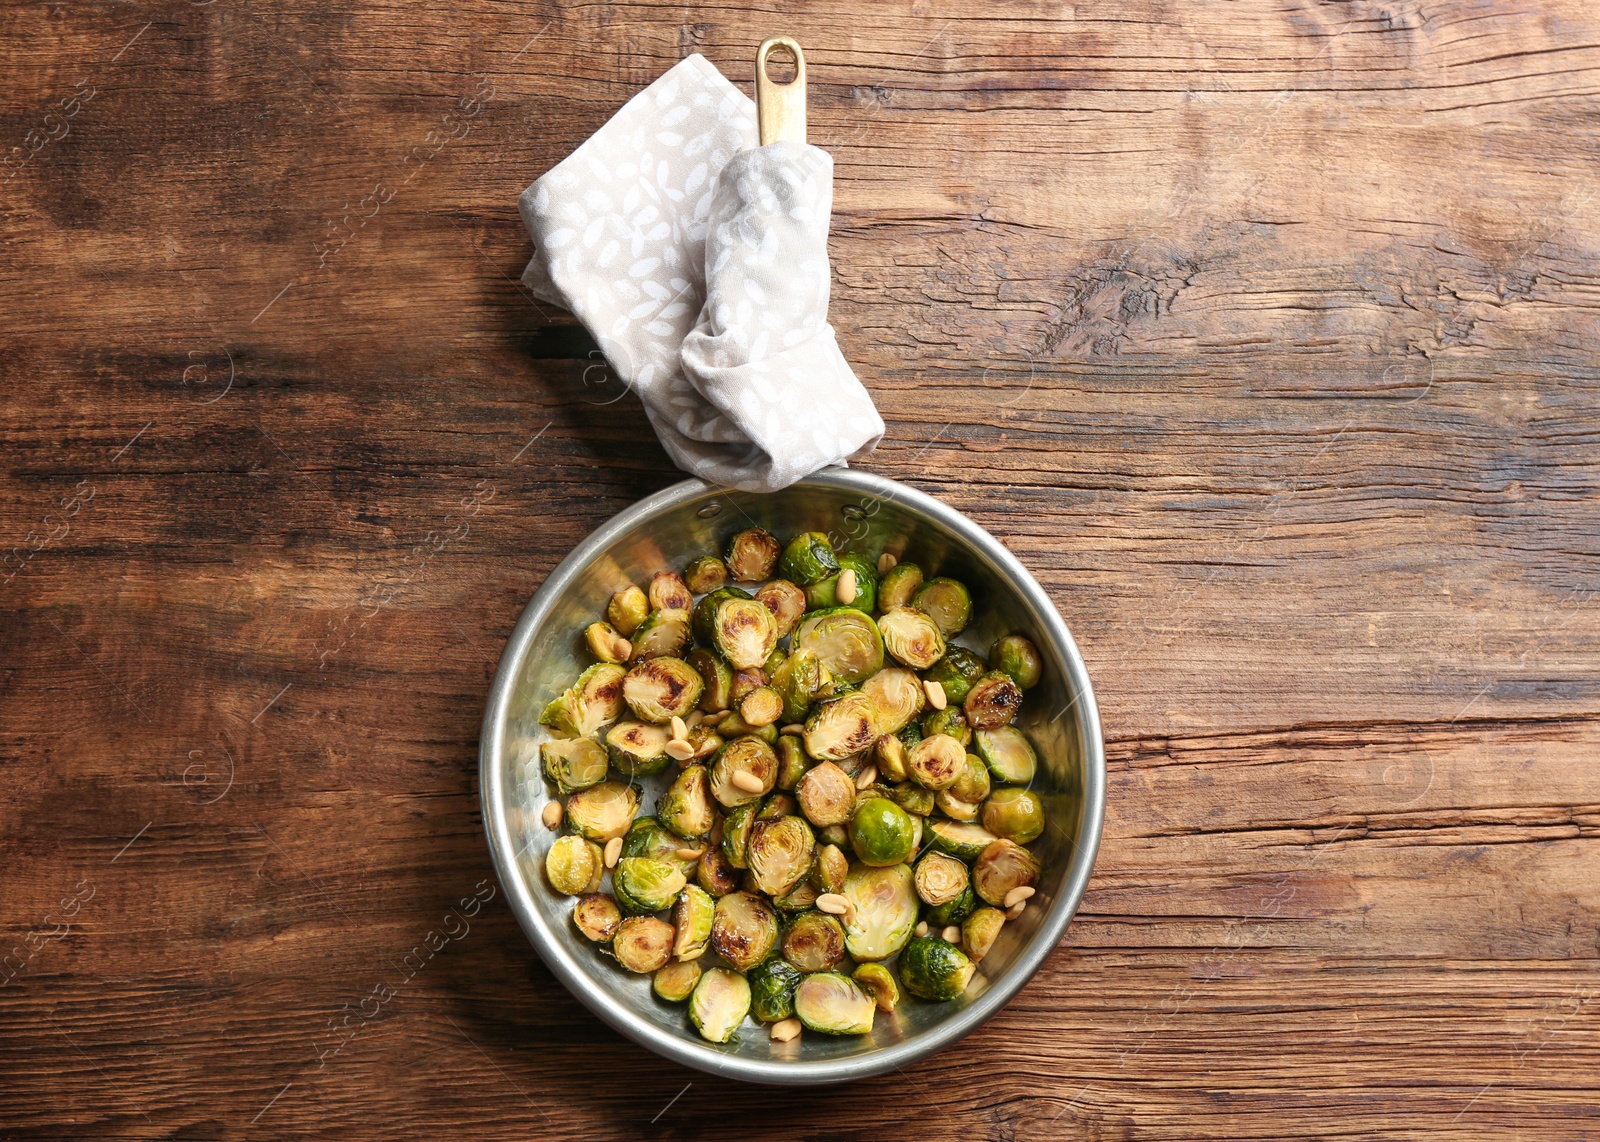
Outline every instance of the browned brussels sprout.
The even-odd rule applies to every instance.
[[[944,637],[949,638],[963,630],[970,621],[972,608],[970,594],[965,586],[954,579],[939,577],[924,582],[914,594],[911,605],[928,615],[935,623]]]
[[[780,638],[788,637],[793,631],[807,608],[806,592],[795,584],[783,579],[778,579],[768,583],[756,591],[755,598],[766,606],[773,615]]]
[[[938,627],[929,616],[911,607],[900,607],[886,613],[879,618],[877,626],[885,648],[890,656],[906,666],[921,670],[932,666],[946,654],[946,642]]]
[[[661,572],[654,575],[649,586],[648,598],[653,610],[660,613],[673,614],[687,620],[693,605],[692,594],[682,578],[671,572]]]
[[[733,702],[731,693],[733,681],[733,670],[727,663],[713,652],[704,648],[696,648],[689,653],[686,660],[701,677],[703,689],[699,704],[701,710],[707,713],[714,713],[731,708]]]
[[[640,974],[649,974],[663,967],[670,957],[674,934],[671,924],[651,916],[633,916],[621,922],[612,942],[613,953],[619,963],[628,970]]]
[[[730,575],[737,582],[763,582],[771,577],[781,554],[781,545],[773,535],[761,528],[750,528],[738,533],[730,539],[725,561]]]
[[[813,763],[805,753],[800,737],[793,734],[784,734],[778,738],[775,747],[779,762],[777,788],[791,791],[795,789]]]
[[[963,704],[967,719],[974,728],[990,730],[1009,724],[1014,719],[1023,699],[1021,690],[1008,674],[994,670],[980,678],[969,691]]]
[[[961,925],[963,946],[969,958],[975,963],[980,961],[988,954],[1005,923],[1005,912],[993,907],[981,907],[972,912]]]
[[[590,893],[580,897],[574,910],[574,923],[585,937],[594,943],[607,944],[613,939],[622,920],[621,910],[611,896],[599,893]]]
[[[812,872],[812,882],[819,892],[838,894],[842,892],[849,869],[848,859],[842,849],[836,844],[825,844],[817,852],[816,862]]]
[[[733,865],[720,847],[712,847],[698,859],[696,870],[696,883],[712,897],[719,898],[737,890],[739,882],[739,869]]]
[[[729,579],[729,572],[723,561],[713,556],[707,555],[695,559],[684,572],[683,580],[689,591],[696,595],[703,595],[716,590],[726,585]]]
[[[703,694],[704,682],[697,670],[686,661],[671,656],[661,656],[640,662],[629,670],[623,681],[623,697],[634,716],[645,722],[664,725],[674,717],[683,718],[693,711]]]
[[[540,718],[541,723],[558,733],[586,738],[622,715],[623,708],[622,684],[626,672],[618,664],[598,663],[585,670],[574,684],[547,705]]]
[[[688,1000],[699,982],[703,970],[697,961],[680,961],[667,963],[655,972],[652,979],[652,989],[657,996],[666,1001],[676,1003]]]
[[[945,708],[931,712],[922,719],[922,730],[925,738],[940,734],[952,737],[965,747],[971,744],[972,730],[962,708],[954,705],[950,705]]]
[[[777,915],[768,902],[758,895],[748,892],[735,892],[717,900],[710,938],[712,948],[739,971],[748,971],[766,959],[776,945],[778,933]]]
[[[569,834],[558,838],[547,852],[545,863],[547,877],[553,888],[566,895],[580,895],[594,892],[598,889],[604,870],[600,847],[578,835]]]
[[[736,670],[760,669],[777,644],[776,621],[763,604],[749,599],[726,599],[716,609],[713,621],[713,640],[717,649]]]
[[[912,670],[896,667],[889,667],[879,671],[862,684],[861,691],[872,700],[877,731],[881,734],[895,734],[920,713],[926,703],[926,692],[922,682]]]
[[[805,724],[803,736],[806,753],[820,761],[840,761],[862,753],[872,745],[877,738],[872,700],[861,692],[850,692],[823,702],[812,711]]]
[[[966,865],[956,858],[937,852],[926,853],[916,864],[914,880],[917,893],[923,902],[931,906],[944,905],[962,895],[969,887],[970,875]]]
[[[639,777],[651,776],[666,769],[672,760],[665,750],[671,738],[669,729],[665,726],[633,721],[622,721],[613,726],[605,735],[605,745],[611,762],[623,775]]]
[[[1042,659],[1038,648],[1030,639],[1020,634],[1009,634],[998,639],[991,648],[988,661],[989,669],[1003,672],[1010,676],[1020,689],[1027,691],[1039,682],[1042,672]]]
[[[949,704],[958,706],[963,702],[972,685],[986,672],[983,660],[965,647],[950,645],[942,658],[926,671],[924,678],[940,683]]]
[[[1043,834],[1046,822],[1044,810],[1039,797],[1030,790],[1016,787],[1004,787],[994,792],[983,805],[982,816],[984,827],[997,836],[1025,846]]]
[[[845,933],[841,924],[834,916],[818,911],[801,913],[793,920],[783,934],[781,948],[783,958],[801,972],[808,973],[829,970],[837,966],[845,956]]]
[[[773,897],[784,896],[811,871],[815,853],[814,833],[806,821],[797,816],[785,815],[756,820],[747,842],[747,863],[757,890]]]
[[[657,611],[651,613],[635,632],[632,641],[634,662],[662,656],[678,656],[688,643],[690,624],[684,615],[674,611],[668,612]]]
[[[636,586],[630,585],[612,596],[607,609],[607,617],[612,627],[624,637],[631,637],[648,615],[650,607],[646,593]]]
[[[703,765],[693,764],[683,769],[657,801],[656,818],[667,828],[682,838],[694,840],[704,837],[710,832],[716,821],[716,808],[711,799],[709,773]]]
[[[878,585],[877,602],[880,611],[886,614],[897,607],[911,606],[913,597],[923,581],[923,571],[914,563],[899,563],[883,575]]]
[[[1007,895],[1015,888],[1036,886],[1040,870],[1038,862],[1029,852],[1014,841],[1002,838],[994,841],[985,848],[974,864],[972,872],[973,889],[980,898],[990,905],[1003,906]]]
[[[758,801],[774,789],[778,775],[778,758],[772,747],[759,737],[740,737],[728,742],[717,755],[710,772],[712,797],[720,804],[730,809]]]
[[[922,739],[910,752],[907,758],[907,768],[911,779],[928,788],[936,791],[951,787],[962,773],[965,767],[966,752],[961,743],[954,738],[941,734]]]
[[[607,781],[593,787],[574,793],[567,801],[565,810],[567,826],[595,844],[603,844],[615,837],[621,837],[628,831],[638,810],[639,798],[637,787],[614,781]]]
[[[856,789],[853,780],[838,766],[830,762],[822,762],[811,768],[798,783],[795,791],[802,812],[813,825],[820,827],[842,824],[849,820],[855,803]]]
[[[731,1039],[750,1011],[752,990],[744,975],[724,968],[714,967],[704,972],[690,997],[689,1008],[690,1019],[703,1038],[713,1043],[725,1043]]]

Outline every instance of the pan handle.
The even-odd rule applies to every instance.
[[[760,145],[765,145],[780,140],[789,140],[801,143],[806,142],[806,67],[803,52],[795,40],[785,35],[767,38],[759,47],[756,62],[755,86]],[[786,84],[775,83],[767,74],[768,57],[775,50],[787,53],[793,60],[796,68],[794,79]]]

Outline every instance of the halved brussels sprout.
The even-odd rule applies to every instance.
[[[914,875],[915,887],[918,895],[924,903],[936,907],[949,903],[962,895],[969,888],[970,876],[967,866],[956,858],[937,852],[928,852],[917,862]]]
[[[974,892],[989,905],[1002,906],[1008,893],[1016,887],[1036,885],[1041,867],[1033,855],[1014,841],[1002,838],[994,841],[985,848],[974,863],[972,874]]]
[[[1042,658],[1037,647],[1030,639],[1020,634],[1009,634],[998,639],[991,648],[988,661],[989,669],[1003,672],[1010,676],[1020,689],[1026,691],[1038,683],[1042,673]]]
[[[850,819],[856,800],[856,790],[853,780],[838,766],[830,762],[822,762],[808,770],[794,789],[802,812],[813,825],[820,827],[842,824]]]
[[[984,661],[967,648],[956,645],[948,645],[945,655],[925,672],[925,679],[940,683],[949,704],[958,706],[963,702],[973,683],[985,673]]]
[[[953,797],[970,804],[981,804],[990,794],[992,787],[992,780],[988,770],[981,758],[974,754],[968,753],[961,771],[954,783],[947,790]]]
[[[625,672],[621,666],[609,663],[596,663],[585,670],[574,684],[546,706],[540,718],[541,723],[558,732],[579,737],[590,737],[601,728],[620,717],[623,709],[622,682]]]
[[[884,1012],[893,1012],[899,1001],[899,989],[892,974],[887,967],[879,963],[867,963],[857,966],[851,977],[872,995],[877,1009]]]
[[[719,898],[716,903],[710,938],[711,947],[736,969],[747,971],[766,959],[776,945],[778,934],[777,914],[767,901],[755,893],[741,891]]]
[[[982,807],[981,802],[969,802],[953,794],[952,790],[946,789],[934,794],[935,807],[946,816],[957,822],[972,822],[978,820]]]
[[[816,609],[848,606],[870,614],[875,607],[878,578],[875,566],[866,557],[856,554],[846,554],[837,556],[840,566],[839,571],[805,588],[805,596],[808,608]],[[855,576],[855,592],[848,603],[838,598],[838,584],[840,577],[847,569]]]
[[[929,909],[925,917],[931,928],[940,929],[962,923],[974,910],[978,905],[975,893],[971,890],[970,879],[967,885],[957,897],[945,903]]]
[[[799,970],[808,973],[828,970],[837,966],[845,957],[845,933],[842,925],[834,916],[818,911],[810,911],[797,916],[784,932],[781,945],[783,958]]]
[[[692,764],[683,769],[665,792],[658,798],[655,815],[660,822],[678,836],[690,840],[704,838],[716,823],[716,812],[710,794],[708,773],[704,765]]]
[[[874,745],[872,756],[881,776],[893,782],[905,782],[909,776],[906,767],[906,748],[899,735],[886,733],[882,735]]]
[[[924,613],[911,607],[899,607],[882,615],[878,621],[878,629],[887,652],[896,660],[915,669],[928,669],[946,654],[946,642],[934,621]]]
[[[691,1021],[704,1039],[716,1043],[727,1043],[751,1010],[751,987],[743,975],[715,966],[703,973],[690,998],[689,1011]]]
[[[625,834],[631,825],[639,807],[639,793],[636,787],[616,781],[608,781],[573,794],[567,800],[565,814],[567,826],[591,841],[600,844]]]
[[[826,578],[839,570],[839,562],[826,535],[818,532],[806,532],[794,537],[784,549],[779,569],[782,577],[804,587]]]
[[[890,667],[878,671],[862,684],[861,691],[871,699],[875,710],[875,723],[879,734],[895,734],[922,711],[926,702],[926,692],[921,681],[913,671],[897,667]]]
[[[752,726],[745,722],[736,709],[729,712],[725,718],[720,721],[716,728],[718,733],[729,741],[743,737],[755,737],[765,742],[770,746],[774,745],[779,735],[779,730],[776,724],[760,727]]]
[[[652,577],[648,591],[648,599],[653,610],[659,613],[672,614],[687,620],[693,604],[692,594],[681,577],[671,572],[658,572]]]
[[[713,728],[702,724],[689,728],[687,740],[692,752],[683,763],[706,763],[718,752],[725,743],[724,738]]]
[[[1046,820],[1042,802],[1036,794],[1024,788],[1006,787],[994,792],[984,804],[982,812],[982,822],[987,829],[1001,838],[1010,840],[1020,845],[1025,845],[1037,839],[1044,831]]]
[[[805,615],[795,629],[791,644],[792,654],[807,650],[814,653],[833,678],[856,686],[883,668],[885,643],[877,622],[862,612],[846,606]]]
[[[767,683],[767,676],[764,670],[760,668],[737,670],[733,676],[733,683],[730,692],[735,704],[739,704],[750,693]]]
[[[669,656],[660,656],[640,662],[628,671],[623,681],[623,697],[635,716],[643,721],[658,724],[668,723],[674,717],[683,718],[693,711],[704,691],[704,682],[698,671],[684,660]]]
[[[815,856],[815,839],[810,825],[798,816],[786,815],[756,820],[747,842],[747,863],[757,889],[773,897],[783,896],[793,889],[810,872]]]
[[[604,741],[611,762],[623,775],[639,777],[651,776],[664,770],[671,764],[671,757],[664,751],[671,738],[670,730],[664,726],[629,720],[619,722],[606,732]]]
[[[1037,755],[1025,735],[1015,727],[1007,725],[994,728],[981,728],[976,730],[974,736],[976,750],[995,780],[1011,784],[1026,785],[1034,779],[1037,767]]]
[[[761,668],[776,645],[777,640],[776,623],[770,611],[756,600],[731,598],[723,601],[716,609],[713,622],[713,642],[718,650],[737,671]]]
[[[923,583],[914,594],[911,606],[929,615],[947,639],[963,630],[970,622],[972,609],[970,592],[961,582],[945,577],[937,577]]]
[[[732,704],[731,692],[733,680],[733,669],[722,659],[713,652],[704,648],[697,648],[689,652],[685,660],[701,678],[702,691],[699,703],[700,709],[709,714],[730,708]]]
[[[841,848],[834,844],[825,844],[818,849],[816,860],[811,876],[812,882],[819,892],[838,893],[842,891],[849,869],[848,859]]]
[[[782,546],[772,534],[757,527],[744,530],[733,536],[729,543],[725,562],[732,577],[739,582],[760,582],[770,578],[782,552]]]
[[[622,920],[622,915],[619,907],[611,896],[597,892],[582,895],[576,904],[573,915],[575,924],[583,935],[590,941],[603,944],[612,940]]]
[[[621,650],[624,645],[631,650],[631,645],[607,622],[594,622],[585,628],[585,641],[588,648],[595,657],[604,663],[617,664],[627,660]]]
[[[807,975],[797,986],[794,995],[794,1011],[805,1027],[813,1031],[834,1035],[862,1035],[871,1033],[876,1004],[873,995],[853,979],[837,972],[828,971]]]
[[[713,847],[700,857],[696,869],[696,884],[712,896],[719,898],[737,890],[739,882],[739,870],[731,863],[721,847]]]
[[[750,593],[739,588],[731,586],[725,586],[709,593],[697,603],[692,612],[691,627],[694,641],[702,647],[710,647],[714,645],[714,623],[716,610],[722,602],[732,599],[751,599]]]
[[[552,843],[545,860],[546,874],[553,888],[564,895],[579,895],[596,892],[604,871],[602,853],[598,846],[580,836],[570,834],[561,837]]]
[[[812,765],[812,761],[805,752],[800,737],[791,733],[779,736],[775,746],[779,764],[777,788],[785,790],[794,790]]]
[[[907,991],[916,996],[933,1001],[948,1001],[956,998],[964,992],[975,970],[972,961],[955,945],[938,938],[921,937],[909,941],[898,962],[900,975]]]
[[[904,862],[915,849],[918,833],[914,818],[893,801],[882,797],[870,797],[856,806],[850,821],[850,841],[857,858],[868,866],[887,866]]]
[[[804,975],[779,956],[773,956],[749,971],[748,978],[752,994],[752,1011],[756,1018],[764,1022],[776,1022],[794,1015],[794,992]]]
[[[723,561],[714,556],[709,555],[696,558],[683,573],[684,584],[692,594],[702,595],[718,589],[726,585],[729,578],[729,572]]]
[[[657,996],[669,1002],[683,1002],[691,996],[702,975],[702,969],[698,961],[678,961],[666,964],[655,972],[652,981],[652,989]]]
[[[884,614],[896,608],[911,605],[914,594],[923,582],[923,571],[914,563],[899,563],[884,574],[878,585],[877,602],[879,608]]]
[[[965,766],[966,750],[957,739],[943,734],[937,734],[925,738],[910,750],[907,759],[907,768],[910,778],[920,784],[935,791],[949,788],[963,772]]]
[[[972,730],[961,707],[949,704],[946,708],[930,712],[922,720],[922,730],[925,738],[940,734],[956,739],[964,748],[970,744],[972,736]]]
[[[771,725],[779,721],[785,710],[785,699],[777,690],[769,686],[759,686],[748,694],[741,700],[739,710],[746,723],[758,727]]]
[[[722,834],[720,845],[722,853],[732,867],[742,870],[747,868],[747,844],[750,833],[758,818],[759,802],[753,800],[745,804],[731,809],[723,819]]]
[[[675,864],[647,857],[622,857],[612,871],[613,894],[617,902],[625,911],[635,914],[648,914],[661,911],[671,906],[686,883],[685,875]]]
[[[998,839],[980,825],[934,819],[930,819],[927,826],[930,845],[936,851],[946,853],[969,863],[976,860],[990,844]]]
[[[784,649],[776,646],[764,663],[762,668],[768,678],[779,668],[788,657]],[[780,635],[780,639],[784,636]]]
[[[833,684],[832,675],[813,651],[797,648],[771,675],[771,685],[783,698],[782,718],[786,722],[800,722],[804,720],[818,696]]]
[[[663,967],[669,960],[674,936],[673,927],[668,923],[652,916],[632,916],[622,921],[612,942],[612,950],[618,962],[629,971],[641,974],[649,974]]]
[[[541,743],[540,752],[543,771],[563,795],[598,784],[607,776],[609,762],[605,749],[592,738],[567,738]]]
[[[673,924],[675,931],[673,955],[691,960],[707,947],[715,910],[715,900],[712,895],[697,885],[686,885],[681,891],[673,907]]]
[[[766,584],[755,593],[756,600],[761,601],[773,615],[779,638],[786,638],[791,634],[807,608],[806,592],[795,584],[783,579],[778,579]]]
[[[1022,691],[1007,673],[992,671],[981,677],[968,693],[963,704],[967,719],[974,728],[993,729],[1009,724],[1015,717],[1023,700]]]
[[[911,937],[918,918],[919,902],[914,889],[912,868],[902,863],[884,867],[854,866],[848,875],[842,893],[855,909],[846,922],[846,949],[858,961],[874,961],[887,959],[902,949]]]
[[[640,661],[663,656],[678,656],[689,641],[689,622],[680,612],[672,611],[668,612],[654,611],[640,626],[633,636],[633,661]]]
[[[874,708],[872,699],[856,690],[825,701],[814,708],[804,724],[803,739],[806,752],[818,761],[840,761],[861,753],[870,747],[878,736],[874,721]]]
[[[645,592],[636,586],[631,585],[613,594],[607,607],[607,617],[613,627],[624,637],[631,637],[648,616],[649,602]]]
[[[726,743],[717,756],[710,771],[710,787],[712,795],[720,805],[731,809],[759,800],[775,788],[778,772],[778,758],[772,747],[758,737],[739,737]],[[742,774],[759,788],[747,789],[735,781],[735,774]]]
[[[911,781],[904,781],[892,787],[889,797],[909,813],[915,816],[925,817],[930,815],[936,807],[936,793]]]
[[[837,846],[843,850],[849,843],[848,830],[845,824],[836,824],[820,828],[818,832],[819,839],[825,843]]]
[[[789,913],[808,910],[814,907],[820,892],[809,880],[801,880],[788,893],[774,898],[773,902],[775,907],[784,912]]]
[[[624,836],[620,856],[630,858],[647,858],[671,864],[688,876],[693,874],[697,858],[680,858],[677,854],[686,848],[685,842],[668,830],[654,817],[644,816],[635,820]]]
[[[979,962],[988,954],[1005,923],[1005,913],[997,908],[981,907],[975,911],[961,924],[963,947],[972,962]]]

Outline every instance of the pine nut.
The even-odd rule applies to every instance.
[[[684,720],[687,729],[692,729],[698,726],[704,718],[703,712],[699,710],[693,710]]]
[[[929,703],[935,710],[942,710],[946,708],[948,703],[942,684],[936,680],[925,680],[923,684]]]
[[[686,740],[688,733],[687,725],[682,717],[674,715],[670,720],[671,738],[677,740]]]
[[[941,938],[946,942],[954,944],[959,944],[961,940],[962,936],[961,930],[958,926],[952,925],[945,928],[941,934]]]
[[[694,746],[686,740],[679,738],[674,738],[668,742],[664,748],[666,753],[679,762],[687,761],[694,756],[695,750]]]
[[[1036,891],[1032,886],[1017,886],[1008,892],[1003,899],[1003,906],[1008,909],[1033,897]]]
[[[804,731],[804,725],[799,723],[792,723],[781,728],[780,735],[790,735],[795,736],[802,735]]]
[[[915,935],[919,937],[925,937],[928,933],[930,929],[927,921],[920,921],[915,928]]]
[[[817,897],[815,904],[818,909],[824,912],[835,915],[846,915],[850,910],[850,904],[847,898],[837,893],[824,893]]]
[[[877,562],[877,567],[880,574],[886,574],[896,566],[898,562],[897,557],[891,553],[886,551],[879,558]]]
[[[609,869],[615,868],[619,860],[623,842],[621,837],[614,837],[606,843],[604,850],[604,865]]]
[[[875,765],[869,763],[857,775],[855,783],[858,790],[863,790],[871,786],[877,780],[878,771]]]
[[[791,1017],[772,1024],[769,1031],[772,1041],[783,1042],[791,1041],[801,1034],[803,1025],[799,1019]]]
[[[619,636],[613,643],[612,648],[613,657],[620,662],[625,662],[632,658],[634,648],[631,642],[627,639]]]
[[[1019,918],[1023,913],[1027,906],[1026,900],[1018,902],[1006,910],[1006,918],[1013,921]]]
[[[837,578],[835,590],[835,598],[837,603],[841,605],[847,605],[853,602],[857,596],[858,590],[857,577],[854,569],[846,568],[840,572]]]
[[[758,794],[765,792],[765,787],[761,779],[745,770],[735,770],[729,779],[734,786],[744,792]]]
[[[563,807],[560,801],[552,800],[547,802],[542,812],[542,821],[546,828],[554,830],[559,827],[563,813]]]
[[[721,710],[706,715],[703,720],[702,724],[713,728],[721,724],[727,717],[731,711],[725,710]]]

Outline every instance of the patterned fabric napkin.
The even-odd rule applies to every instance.
[[[572,311],[589,331],[622,382],[637,391],[663,447],[681,468],[712,483],[752,491],[774,491],[879,442],[885,427],[869,396],[842,356],[827,318],[830,282],[826,245],[832,198],[832,158],[816,147],[788,142],[756,147],[755,105],[702,56],[692,54],[634,97],[585,143],[523,192],[518,205],[536,248],[522,279],[535,295]]]

